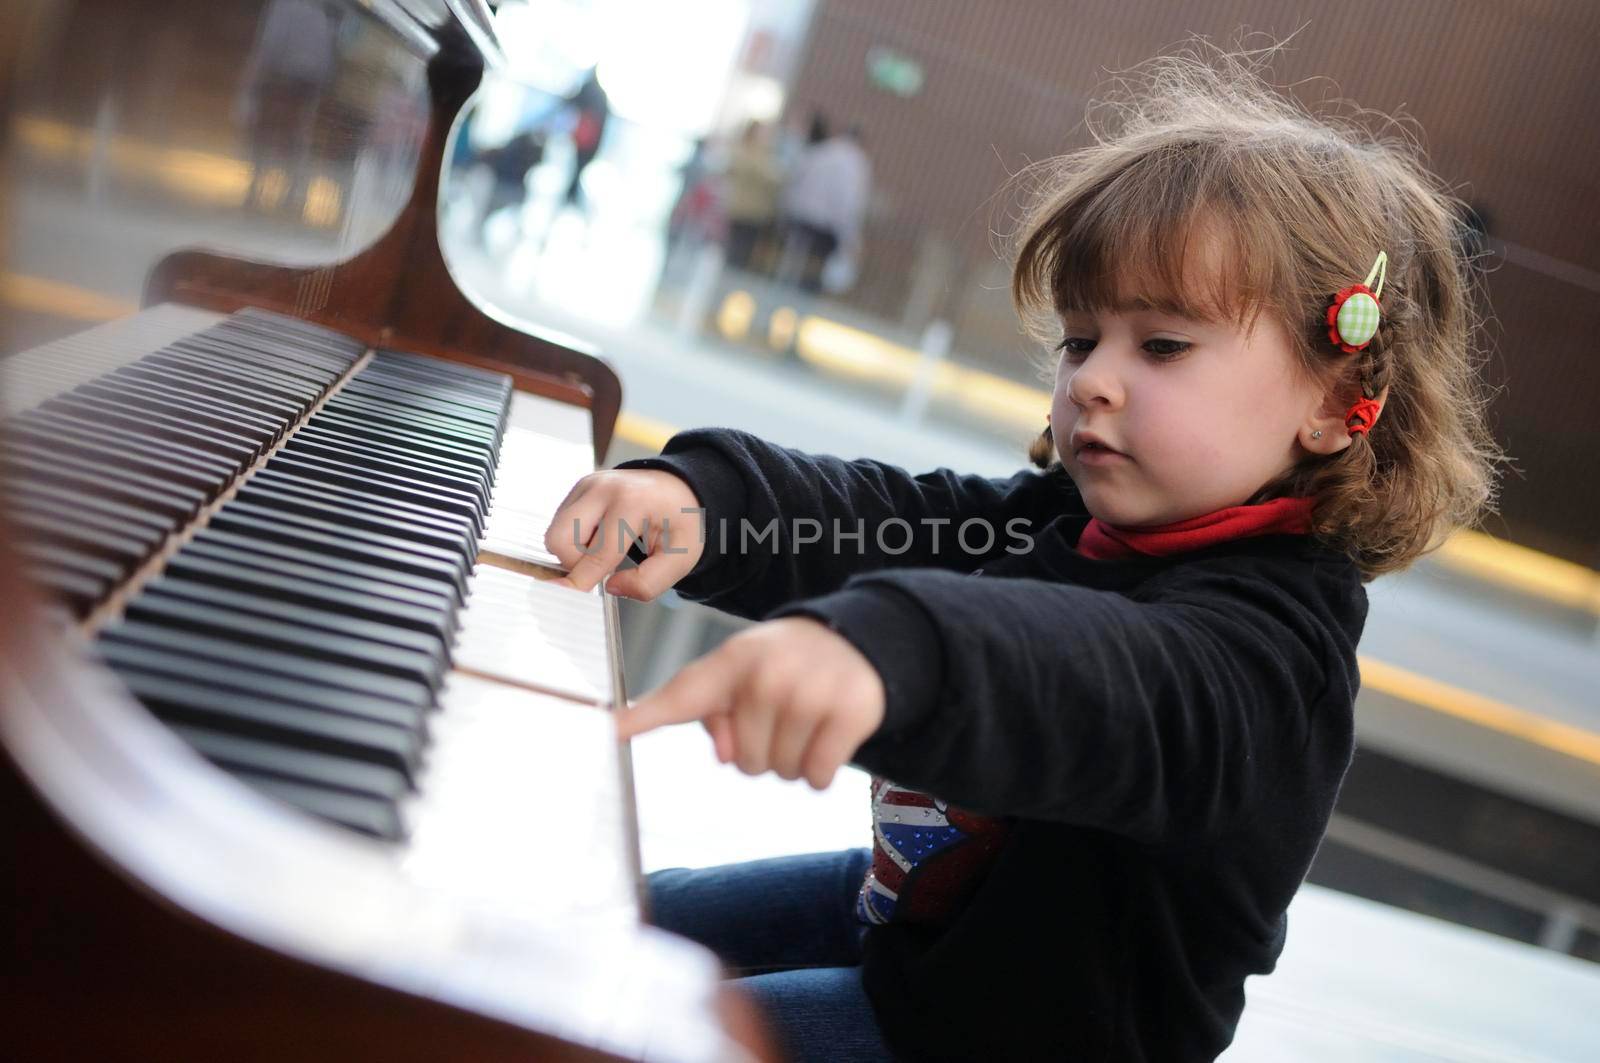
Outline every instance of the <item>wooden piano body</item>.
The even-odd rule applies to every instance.
[[[176,532],[130,584],[71,618],[25,577],[24,546],[0,518],[0,821],[11,868],[0,902],[8,1019],[0,1043],[5,1058],[322,1059],[597,1059],[726,1060],[770,1057],[753,1014],[722,986],[711,954],[643,925],[627,751],[614,741],[607,712],[624,700],[613,603],[542,585],[541,546],[480,556],[474,584],[497,587],[494,603],[467,602],[463,642],[479,614],[476,657],[445,680],[445,731],[462,732],[462,715],[504,729],[471,738],[485,762],[455,772],[485,776],[458,807],[506,811],[479,835],[434,824],[430,848],[369,840],[254,792],[198,755],[96,661],[91,641],[234,492],[237,482]],[[327,262],[289,266],[213,251],[175,250],[149,271],[141,317],[88,333],[116,346],[148,324],[259,308],[322,325],[366,347],[412,352],[509,376],[517,390],[510,419],[531,465],[510,470],[502,453],[497,496],[524,473],[545,482],[603,461],[621,401],[617,375],[582,345],[505,322],[464,295],[450,278],[436,226],[441,171],[456,117],[475,91],[494,46],[482,3],[375,2],[325,7],[364,62],[398,70],[427,93],[410,190],[377,241],[352,248],[348,223]],[[0,192],[17,228],[18,188],[40,161],[101,167],[150,159],[117,132],[115,92],[139,81],[140,41],[223,49],[222,62],[240,63],[237,28],[265,24],[274,6],[318,8],[317,0],[131,5],[7,0],[6,24],[22,31],[0,49],[0,119],[10,164]],[[83,341],[62,340],[32,360],[58,375],[45,396],[92,377],[95,366],[71,364]],[[87,132],[47,110],[74,92],[90,102]],[[13,253],[3,275],[14,291],[32,264]],[[501,662],[510,629],[522,660]],[[531,512],[551,507],[548,482]]]

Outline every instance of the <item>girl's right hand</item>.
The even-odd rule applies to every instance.
[[[692,571],[704,551],[701,504],[684,479],[663,470],[603,470],[581,478],[558,508],[543,542],[569,572],[553,582],[587,592],[619,566],[634,540],[623,536],[638,536],[648,557],[637,568],[616,573],[605,583],[608,593],[649,602]]]

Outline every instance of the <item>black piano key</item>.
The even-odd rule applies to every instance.
[[[106,424],[99,420],[88,422],[35,408],[10,420],[7,425],[13,432],[20,426],[34,426],[42,431],[54,434],[66,432],[90,432],[95,440],[136,451],[205,475],[214,482],[224,482],[236,475],[237,469],[233,463],[208,454],[197,448]]]
[[[103,659],[117,671],[133,670],[175,678],[215,689],[224,697],[238,694],[401,727],[424,737],[426,733],[426,710],[388,700],[367,697],[334,687],[310,683],[231,662],[226,665],[161,648],[120,641],[107,641],[96,646]]]
[[[8,470],[8,479],[75,491],[88,492],[160,517],[170,529],[195,513],[195,506],[185,499],[166,490],[150,488],[122,477],[115,477],[74,465],[41,460],[25,455],[0,449],[0,465]]]
[[[399,772],[374,764],[297,749],[279,743],[238,736],[178,723],[171,729],[204,757],[226,770],[240,770],[362,795],[385,802],[397,803],[408,795],[406,778]]]
[[[345,390],[416,410],[445,421],[492,432],[500,422],[496,411],[465,403],[412,382],[379,376],[363,371],[348,384]]]
[[[356,594],[390,602],[404,611],[394,615],[407,621],[414,620],[419,631],[437,632],[439,639],[450,640],[456,630],[454,607],[449,597],[377,580],[370,580],[316,565],[304,565],[260,551],[244,551],[196,537],[188,542],[179,556],[183,559],[202,559],[269,576],[279,576],[316,584],[332,594]]]
[[[297,748],[345,756],[399,770],[411,782],[422,751],[417,737],[401,727],[311,710],[258,698],[219,695],[218,691],[204,685],[130,669],[117,671],[124,685],[155,715],[165,720],[192,724],[239,735],[279,741]]]
[[[53,451],[21,439],[8,439],[0,453],[0,460],[12,467],[15,475],[48,483],[59,482],[101,490],[111,498],[141,507],[178,521],[191,518],[206,499],[203,491],[172,484],[125,469],[107,470],[103,466],[74,453]]]
[[[419,354],[381,350],[376,352],[368,367],[371,371],[405,376],[433,381],[439,386],[480,396],[492,403],[504,403],[512,390],[512,380],[506,374],[474,368],[458,362],[449,362]]]
[[[152,526],[140,521],[131,521],[108,516],[99,510],[48,494],[31,491],[21,491],[14,489],[8,491],[9,501],[0,505],[0,509],[8,508],[11,513],[26,513],[58,522],[67,527],[91,533],[115,536],[135,544],[146,554],[153,553],[165,540],[167,532],[158,526]]]
[[[74,396],[97,397],[114,401],[125,408],[150,411],[180,418],[188,424],[252,441],[258,450],[277,437],[279,426],[271,420],[187,397],[178,389],[156,388],[119,378],[112,374],[75,387],[69,394]]]
[[[285,322],[268,323],[235,318],[218,323],[203,331],[200,335],[279,357],[299,359],[325,367],[335,372],[341,372],[358,359],[364,347],[344,338],[337,341],[298,329]]]
[[[129,570],[129,566],[111,561],[71,545],[41,542],[36,540],[24,539],[17,543],[17,549],[26,563],[36,563],[104,582],[108,585],[116,583],[123,579]]]
[[[423,632],[297,604],[275,596],[229,588],[213,582],[168,574],[146,586],[144,593],[153,592],[240,614],[246,614],[298,627],[308,632],[321,631],[382,646],[412,651],[427,658],[432,666],[429,678],[437,683],[448,666],[442,640]]]
[[[252,669],[424,710],[432,705],[432,693],[426,684],[350,666],[314,660],[288,652],[263,649],[257,644],[228,637],[226,632],[196,633],[161,626],[136,619],[124,619],[100,631],[97,643],[122,642],[154,648],[199,660],[214,661],[234,667]]]
[[[353,363],[367,349],[364,342],[331,328],[279,313],[254,307],[243,309],[218,326],[237,331],[254,331],[271,336],[292,336],[301,344]]]
[[[137,388],[145,394],[169,397],[198,405],[209,415],[280,432],[293,418],[274,410],[263,410],[257,402],[246,402],[203,379],[196,381],[161,367],[152,367],[143,372],[136,362],[115,369],[100,378],[108,387],[120,384]]]
[[[213,544],[261,557],[287,561],[347,578],[358,578],[390,586],[399,592],[445,598],[453,612],[459,601],[452,585],[432,578],[399,571],[393,568],[340,556],[332,556],[316,544],[297,546],[289,542],[281,542],[217,527],[214,522],[198,533],[187,547],[192,548],[197,544]]]
[[[455,362],[448,362],[426,355],[413,352],[384,349],[375,353],[374,363],[386,365],[410,365],[432,371],[446,371],[454,377],[469,382],[476,382],[497,387],[509,392],[512,386],[511,378],[503,373]]]
[[[123,441],[96,440],[91,428],[82,426],[45,430],[36,424],[20,420],[8,425],[8,438],[33,442],[48,452],[78,455],[100,467],[125,470],[149,477],[154,481],[168,484],[175,490],[194,490],[201,499],[213,499],[227,481],[226,474],[220,477],[205,470],[198,470],[177,458],[156,457],[146,448]]]
[[[74,434],[62,436],[59,440],[35,427],[24,426],[23,430],[7,432],[5,441],[0,446],[0,454],[14,454],[49,464],[95,471],[105,469],[107,475],[134,483],[141,483],[155,490],[164,491],[183,499],[204,499],[206,486],[198,482],[191,484],[173,481],[163,476],[153,475],[144,466],[157,464],[156,459],[148,458],[130,450],[133,457],[128,463],[108,469],[107,455],[116,455],[122,453],[115,444],[95,442],[89,430],[79,427]],[[186,471],[185,479],[196,478],[193,473]]]
[[[236,769],[231,774],[254,789],[316,817],[383,840],[397,841],[404,837],[399,813],[391,801],[289,780],[252,770]]]
[[[492,471],[486,460],[433,454],[409,446],[397,439],[383,439],[376,434],[352,432],[318,417],[302,428],[297,437],[326,443],[331,446],[359,450],[388,459],[403,462],[416,467],[432,469],[469,480],[478,492],[488,491],[492,486]]]
[[[456,389],[438,387],[426,379],[406,377],[390,373],[378,373],[369,368],[358,374],[348,386],[357,394],[364,394],[446,420],[496,432],[501,427],[502,411],[495,403]]]
[[[381,511],[378,507],[359,507],[342,500],[336,502],[325,497],[317,500],[299,492],[276,485],[262,483],[254,477],[235,498],[246,502],[311,518],[330,521],[344,527],[369,531],[450,551],[465,565],[470,566],[476,559],[476,549],[467,545],[461,537],[429,527],[416,525]]]
[[[435,662],[423,653],[275,621],[160,593],[151,585],[129,602],[125,612],[129,618],[198,634],[215,634],[228,639],[253,644],[263,649],[292,654],[411,680],[435,689]]]
[[[475,537],[482,537],[485,518],[473,500],[456,497],[454,492],[413,481],[407,482],[377,471],[285,449],[274,456],[271,465],[304,477],[354,489],[374,497],[410,503],[439,512],[463,517],[470,523]]]
[[[426,370],[388,363],[380,359],[376,359],[359,373],[357,379],[377,382],[426,396],[436,396],[484,415],[487,423],[498,424],[509,404],[509,392],[489,387],[482,388]]]
[[[420,434],[352,418],[337,411],[324,407],[315,418],[315,425],[356,438],[369,438],[386,445],[416,453],[427,454],[452,460],[465,465],[482,469],[492,482],[497,468],[487,453],[481,450],[466,447]]]
[[[139,593],[139,600],[154,596],[192,604],[243,618],[292,628],[311,637],[338,637],[350,645],[366,644],[363,648],[385,653],[389,671],[437,687],[450,667],[441,641],[422,632],[358,619],[320,608],[312,608],[244,591],[236,591],[175,576],[162,576]]]
[[[124,368],[123,372],[129,376],[168,386],[186,389],[192,394],[210,396],[251,410],[261,415],[273,418],[286,425],[298,419],[305,410],[301,405],[263,394],[243,382],[216,374],[205,375],[170,365],[143,359]]]
[[[422,423],[464,433],[488,443],[492,442],[496,433],[496,418],[475,413],[439,399],[432,399],[391,386],[357,376],[338,394],[383,405],[391,410],[403,411]]]
[[[414,527],[425,528],[458,541],[469,554],[475,556],[477,548],[477,538],[470,522],[464,517],[426,509],[422,506],[389,498],[379,498],[359,489],[309,478],[280,466],[269,465],[256,472],[247,483],[265,487],[375,516],[389,517]]]
[[[101,497],[96,493],[61,484],[14,478],[4,485],[4,494],[17,502],[34,502],[60,507],[73,514],[92,515],[115,529],[130,535],[163,537],[171,531],[171,523],[156,515],[135,507]]]
[[[191,336],[175,342],[164,349],[164,353],[208,360],[215,364],[247,368],[271,376],[285,385],[308,394],[312,401],[326,393],[342,374],[324,366],[312,365],[295,358],[278,356],[202,336]]]
[[[486,454],[493,454],[497,442],[482,432],[470,431],[458,426],[444,424],[399,408],[352,394],[347,387],[331,398],[323,409],[343,413],[348,416],[432,436],[478,450]]]
[[[397,459],[375,453],[370,450],[339,446],[306,433],[298,433],[286,445],[283,452],[323,458],[329,461],[362,468],[391,477],[403,483],[413,483],[419,486],[430,485],[437,497],[453,497],[472,504],[481,515],[487,512],[489,502],[487,490],[480,484],[460,475],[435,469],[411,460]]]
[[[440,646],[448,646],[452,633],[443,609],[420,607],[399,602],[391,598],[266,570],[254,564],[244,564],[186,548],[168,561],[163,571],[168,574],[232,589],[271,596],[288,603],[327,610],[338,614],[397,626],[431,635]]]
[[[465,589],[465,579],[473,564],[448,544],[440,545],[418,539],[410,539],[362,527],[342,514],[310,514],[279,505],[270,496],[270,492],[260,490],[249,497],[238,496],[226,507],[234,514],[273,520],[287,530],[304,530],[338,537],[347,543],[403,552],[412,558],[429,559],[447,567],[460,577],[460,588]]]
[[[187,372],[208,373],[245,383],[253,389],[272,398],[295,405],[302,413],[327,390],[311,382],[284,372],[273,366],[248,362],[243,355],[201,350],[175,345],[146,356],[140,361],[160,366],[167,366]]]
[[[13,478],[0,490],[15,501],[37,501],[63,507],[73,512],[86,512],[127,530],[139,529],[139,535],[165,535],[171,531],[171,523],[153,512],[106,498],[66,483],[46,483],[41,480],[26,480]]]
[[[219,332],[200,340],[207,339],[255,362],[279,368],[318,386],[325,390],[348,372],[353,361],[329,357],[301,347],[255,336],[248,333],[232,332],[225,335]]]
[[[112,585],[110,581],[100,579],[44,562],[34,561],[23,566],[27,576],[33,583],[67,603],[76,616],[83,616],[107,596]]]
[[[154,545],[85,524],[59,512],[18,505],[10,509],[8,516],[24,538],[49,544],[61,545],[112,562],[125,572],[130,572],[151,555]]]
[[[157,438],[188,444],[225,459],[241,470],[259,455],[261,449],[249,440],[239,436],[200,428],[184,418],[146,409],[128,409],[114,399],[84,396],[74,391],[55,397],[41,404],[41,408],[94,421],[100,421]]]
[[[312,526],[306,518],[294,517],[236,501],[218,511],[210,522],[212,527],[295,546],[432,579],[451,590],[456,601],[460,602],[466,594],[465,572],[458,561],[439,552],[437,556],[427,548],[408,543],[398,547],[365,540],[333,525]]]

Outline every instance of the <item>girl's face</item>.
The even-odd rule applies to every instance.
[[[1307,456],[1306,446],[1323,453],[1349,442],[1342,428],[1323,433],[1343,438],[1311,441],[1310,431],[1327,424],[1322,388],[1299,367],[1288,335],[1271,314],[1258,314],[1253,326],[1193,320],[1141,305],[1124,305],[1112,310],[1066,314],[1053,398],[1052,429],[1058,453],[1094,517],[1125,528],[1159,526],[1241,504]]]

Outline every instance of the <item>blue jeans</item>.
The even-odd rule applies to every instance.
[[[855,899],[872,857],[869,849],[783,857],[702,869],[666,869],[647,877],[652,923],[710,948],[722,959],[739,986],[756,1000],[788,1058],[798,1062],[875,1063],[892,1059],[883,1041],[860,977],[864,928],[855,918]]]

